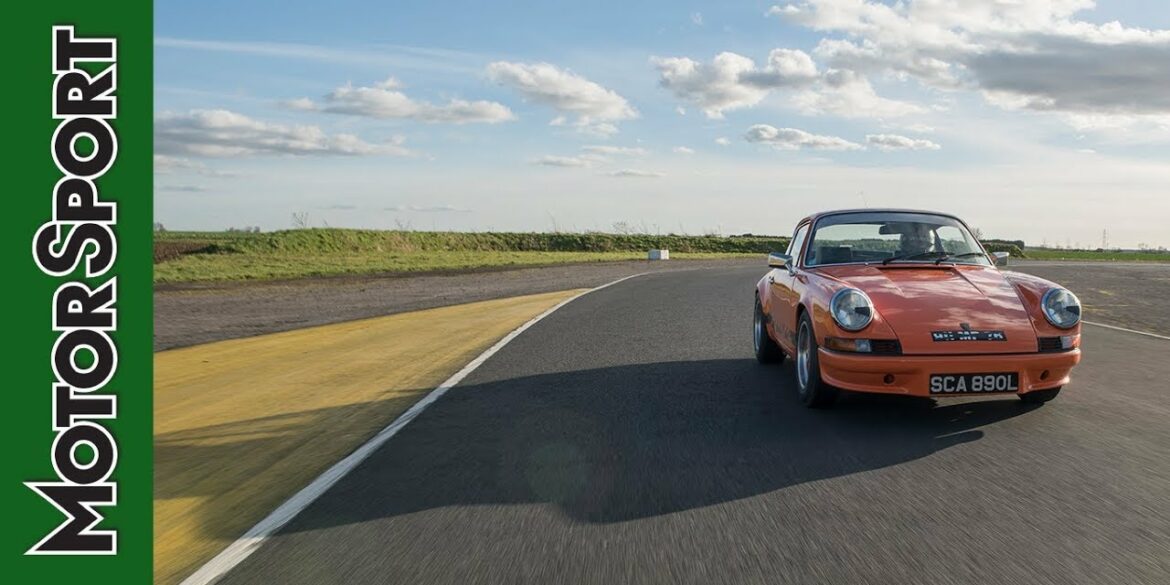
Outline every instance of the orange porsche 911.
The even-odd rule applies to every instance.
[[[988,254],[962,221],[948,214],[921,211],[864,209],[820,213],[799,221],[787,251],[768,255],[769,272],[757,283],[754,323],[754,350],[760,363],[776,363],[793,356],[799,397],[809,407],[827,407],[835,401],[839,390],[935,397],[1014,393],[1028,403],[1044,403],[1056,397],[1079,359],[1081,303],[1073,293],[1047,280],[1017,272],[1001,271],[998,266],[1006,263],[1007,253]]]

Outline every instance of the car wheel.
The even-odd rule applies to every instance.
[[[1050,389],[1034,391],[1018,395],[1025,404],[1043,404],[1056,398],[1062,388],[1060,387]]]
[[[755,302],[753,325],[753,341],[755,356],[760,364],[770,364],[782,362],[785,356],[780,347],[767,335],[766,323],[761,303],[757,295]]]
[[[837,397],[838,390],[823,382],[819,367],[818,346],[809,315],[805,313],[800,316],[798,328],[795,366],[798,386],[798,394],[802,403],[811,408],[826,408],[832,406]]]

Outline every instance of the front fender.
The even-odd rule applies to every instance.
[[[860,331],[851,332],[839,327],[830,312],[829,305],[833,295],[843,288],[855,288],[839,280],[811,272],[808,278],[808,282],[801,299],[801,306],[811,313],[811,317],[818,344],[823,345],[827,336],[850,339],[898,339],[897,333],[882,316],[882,308],[875,305],[873,319],[869,325]]]
[[[1067,335],[1079,335],[1081,330],[1081,322],[1069,329],[1061,329],[1051,324],[1045,315],[1041,303],[1043,295],[1052,288],[1066,288],[1054,282],[1029,274],[1004,270],[1003,276],[1014,288],[1029,317],[1038,336],[1043,337],[1051,337]]]

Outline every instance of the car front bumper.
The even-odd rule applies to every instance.
[[[1019,375],[1018,394],[1058,387],[1067,383],[1072,369],[1080,360],[1081,352],[1079,348],[1060,352],[1015,354],[912,356],[883,356],[840,352],[819,348],[819,361],[823,380],[832,386],[853,391],[921,396],[976,396],[990,393],[934,394],[930,393],[930,376],[936,374],[983,374],[1015,372]]]

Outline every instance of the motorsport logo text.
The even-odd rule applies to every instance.
[[[51,425],[55,435],[50,451],[55,481],[25,483],[64,516],[60,524],[29,549],[26,554],[84,555],[117,553],[117,531],[96,528],[104,519],[102,508],[117,504],[117,484],[110,479],[118,463],[118,444],[105,425],[117,416],[116,396],[104,389],[117,370],[118,350],[111,336],[116,329],[116,276],[106,276],[116,262],[116,203],[101,201],[98,181],[112,166],[117,158],[118,138],[110,122],[117,117],[117,39],[76,36],[73,25],[52,27],[52,112],[57,124],[50,143],[51,156],[61,176],[51,191],[52,217],[37,230],[32,243],[33,256],[41,272],[61,280],[52,299],[52,330],[57,333],[49,358],[53,372]]]

